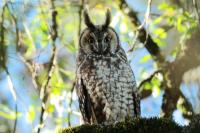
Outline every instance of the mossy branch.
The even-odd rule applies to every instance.
[[[90,125],[88,124],[75,127],[71,127],[61,130],[60,133],[198,133],[200,128],[200,123],[199,123],[200,117],[198,116],[193,120],[189,126],[181,126],[174,122],[173,120],[165,118],[138,118],[122,122],[119,122],[115,124],[109,125]]]

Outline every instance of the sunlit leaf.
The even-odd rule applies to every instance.
[[[145,55],[140,61],[140,63],[144,63],[151,59],[151,55],[149,54],[147,55]]]
[[[67,45],[68,50],[71,52],[76,52],[77,50],[75,45],[73,44],[75,43],[71,43]]]
[[[156,18],[151,24],[151,25],[155,25],[161,23],[163,20],[163,16]]]
[[[151,83],[148,82],[144,84],[144,89],[148,90],[152,89],[152,87]]]
[[[186,28],[183,24],[183,17],[181,16],[179,16],[177,20],[177,28],[179,32],[183,32],[187,29]]]
[[[159,86],[160,84],[160,82],[158,78],[156,77],[154,77],[151,81],[152,84],[156,86]]]
[[[50,113],[54,112],[55,108],[55,106],[51,104],[48,104],[47,107],[46,111],[49,113]]]
[[[126,24],[127,23],[121,22],[120,25],[120,29],[121,33],[127,33],[128,32],[128,28]]]
[[[28,112],[26,112],[26,119],[28,123],[32,123],[32,122],[35,118],[36,115],[35,112],[34,106],[30,106],[28,110]]]
[[[154,30],[153,33],[157,35],[159,38],[164,39],[167,37],[167,34],[163,28],[158,28]]]
[[[16,114],[15,110],[12,110],[6,106],[2,104],[0,104],[0,110],[1,108],[0,113],[0,117],[10,120],[15,120],[16,117],[21,117],[20,116],[22,115],[21,112],[17,112],[17,116],[16,115]]]

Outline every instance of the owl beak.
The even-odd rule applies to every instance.
[[[104,51],[104,47],[103,43],[99,40],[96,44],[95,47],[97,48],[95,48],[98,54],[102,54]]]
[[[103,42],[102,45],[102,51],[101,49],[102,53],[104,53],[107,48],[105,44]]]
[[[98,51],[101,55],[102,54],[104,53],[106,49],[106,45],[102,42],[98,42]]]
[[[103,45],[101,41],[98,41],[97,45],[98,53],[100,53],[101,55],[102,51],[102,47]]]

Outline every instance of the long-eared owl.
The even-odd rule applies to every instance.
[[[122,121],[128,117],[136,117],[140,116],[140,99],[137,91],[136,84],[133,72],[130,66],[125,53],[120,44],[119,38],[117,34],[114,29],[109,26],[111,19],[111,14],[109,10],[107,10],[106,17],[104,24],[100,25],[94,25],[90,19],[87,9],[84,12],[84,21],[87,27],[83,30],[80,36],[79,43],[79,47],[77,59],[76,82],[76,86],[75,86],[79,101],[80,110],[85,123],[95,123],[97,124],[106,123],[110,124],[118,121]]]

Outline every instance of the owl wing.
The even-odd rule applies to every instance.
[[[139,117],[141,113],[140,108],[140,96],[137,89],[136,84],[134,84],[134,87],[132,88],[134,88],[132,93],[133,97],[134,111],[134,115],[135,113],[136,117]],[[127,57],[125,52],[122,48],[120,49],[119,50],[117,54],[120,55],[117,57],[120,57],[124,62],[128,63]],[[134,74],[132,70],[131,68],[131,70],[134,77]],[[130,68],[132,67],[130,66],[129,66]],[[135,81],[135,76],[134,79]],[[133,82],[135,82],[134,80]]]
[[[105,108],[105,103],[103,103],[103,99],[101,97],[97,97],[97,99],[95,99],[96,103],[93,103],[91,99],[91,96],[88,94],[86,86],[84,84],[83,79],[79,78],[76,83],[76,86],[77,94],[79,98],[79,106],[83,119],[85,123],[91,123],[89,124],[96,123],[100,123],[106,120],[106,115],[104,111],[103,113],[104,106]],[[96,105],[94,108],[94,104]]]
[[[92,109],[91,100],[85,86],[84,86],[83,82],[81,78],[77,78],[76,81],[76,91],[79,98],[79,106],[83,119],[84,122],[86,123],[90,123],[91,121],[92,113]]]
[[[133,99],[134,109],[134,113],[136,117],[140,117],[141,112],[140,109],[140,97],[138,93],[138,92],[135,91],[131,94],[133,94]]]

